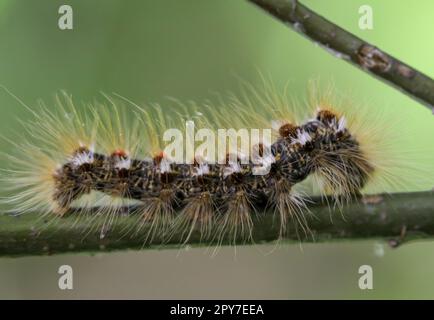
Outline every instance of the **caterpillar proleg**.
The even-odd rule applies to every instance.
[[[63,93],[58,96],[55,110],[42,106],[30,109],[33,120],[24,124],[25,140],[13,143],[6,155],[10,168],[4,170],[3,179],[12,194],[4,199],[14,213],[38,211],[49,217],[60,217],[71,213],[78,217],[103,216],[103,225],[89,225],[100,228],[101,237],[105,236],[114,220],[123,218],[123,211],[136,217],[137,223],[129,232],[143,236],[146,242],[168,240],[174,232],[181,233],[183,242],[187,242],[193,232],[199,232],[202,239],[234,242],[238,239],[252,240],[253,216],[263,214],[263,207],[274,209],[280,225],[279,239],[285,237],[288,223],[295,223],[305,235],[309,234],[309,195],[299,190],[299,185],[310,181],[324,195],[332,197],[335,208],[340,208],[367,190],[371,184],[399,183],[401,177],[394,175],[393,168],[397,166],[399,156],[389,153],[388,143],[397,141],[388,136],[388,128],[375,122],[367,113],[344,102],[337,102],[330,89],[321,94],[312,89],[307,103],[299,104],[290,100],[285,89],[281,94],[273,85],[266,83],[259,89],[244,83],[241,94],[217,99],[218,103],[186,104],[171,99],[164,109],[158,104],[140,106],[118,95],[104,95],[104,103],[98,102],[78,108],[70,95]],[[241,153],[242,135],[237,135],[232,152],[228,147],[212,149],[221,142],[213,133],[223,128],[230,128],[239,133],[242,129],[256,133],[271,130],[270,138],[249,139],[246,150]],[[175,128],[179,131],[170,138],[179,138],[178,145],[171,141],[175,150],[182,142],[181,152],[188,148],[195,151],[191,158],[176,162],[166,148],[165,131]],[[188,141],[186,123],[193,123],[197,130],[194,134],[198,141]],[[223,107],[233,109],[235,114],[222,113]]]

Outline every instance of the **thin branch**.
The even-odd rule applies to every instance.
[[[387,239],[391,245],[395,246],[405,241],[427,238],[434,238],[434,192],[423,192],[388,195],[382,195],[365,198],[359,202],[350,204],[343,210],[342,215],[337,211],[331,211],[325,204],[314,204],[310,209],[315,217],[309,218],[309,225],[313,234],[306,236],[302,234],[298,237],[292,224],[288,231],[288,236],[282,241],[289,242],[316,242],[333,241],[343,239]],[[48,218],[46,222],[38,218],[41,216],[35,213],[18,216],[0,215],[0,256],[16,256],[43,255],[73,252],[87,253],[126,249],[157,248],[180,248],[180,234],[175,234],[171,240],[163,245],[159,239],[155,239],[152,243],[144,244],[144,230],[136,236],[125,235],[125,231],[138,224],[137,217],[129,216],[119,216],[106,236],[101,240],[100,229],[94,227],[99,221],[93,220],[93,231],[89,232],[89,222],[84,218],[77,221],[77,217],[73,214],[54,223]],[[255,218],[253,238],[255,243],[265,243],[277,240],[279,232],[278,218],[269,211]],[[192,234],[188,244],[196,246],[203,245],[214,245],[209,241],[200,241],[200,236],[197,232]],[[226,239],[223,244],[231,243]],[[245,242],[237,241],[238,245]]]
[[[426,75],[416,70],[410,66],[398,60],[382,50],[359,38],[322,17],[302,4],[295,0],[249,0],[292,28],[293,29],[321,46],[336,57],[344,60],[381,79],[385,82],[406,93],[411,97],[422,103],[434,113],[434,81]]]

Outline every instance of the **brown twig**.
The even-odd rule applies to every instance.
[[[338,212],[332,212],[326,204],[319,202],[309,207],[315,217],[308,220],[312,234],[306,235],[296,233],[294,225],[290,226],[286,238],[281,240],[288,242],[318,242],[342,240],[373,239],[389,240],[389,244],[393,246],[415,239],[434,238],[434,193],[430,192],[381,195],[364,199],[346,206],[342,213]],[[125,232],[134,228],[138,223],[137,217],[123,214],[117,218],[106,235],[102,238],[100,229],[96,228],[90,229],[89,221],[84,218],[77,220],[77,216],[73,214],[63,218],[57,223],[53,223],[53,219],[41,220],[39,213],[30,213],[16,217],[7,215],[0,215],[0,256],[14,256],[43,255],[72,252],[88,253],[93,252],[104,252],[114,250],[168,247],[180,248],[182,242],[180,238],[181,234],[175,234],[170,240],[162,245],[160,239],[156,238],[149,243],[144,243],[145,228],[136,234]],[[272,211],[267,211],[254,218],[253,243],[260,243],[271,242],[277,240],[279,233],[279,222]],[[208,239],[201,239],[199,232],[194,231],[188,243],[190,245],[202,245],[211,246],[216,243]],[[92,220],[92,226],[104,221],[105,217],[100,217],[99,220]],[[232,243],[232,239],[224,239],[223,244]],[[245,242],[239,239],[235,242],[240,244]]]
[[[359,38],[322,17],[302,4],[295,0],[248,0],[268,12],[281,21],[288,25],[289,24],[293,29],[314,42],[319,44],[336,57],[342,59],[355,65],[407,94],[414,99],[420,102],[434,112],[434,80],[371,44]]]

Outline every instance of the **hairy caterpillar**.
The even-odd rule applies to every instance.
[[[57,217],[72,214],[82,217],[104,216],[103,225],[97,225],[103,238],[115,219],[121,219],[125,209],[138,220],[131,233],[143,235],[146,241],[166,241],[175,232],[181,232],[186,243],[193,232],[199,232],[203,239],[223,240],[251,239],[254,215],[261,215],[258,208],[271,207],[279,218],[281,238],[285,235],[290,220],[308,234],[308,196],[296,190],[300,184],[309,179],[322,194],[332,196],[335,207],[340,208],[366,190],[371,185],[396,184],[403,180],[392,171],[401,165],[398,155],[391,153],[390,142],[397,141],[388,135],[388,130],[366,112],[334,99],[332,90],[319,95],[315,90],[304,108],[289,100],[285,91],[279,94],[272,84],[266,83],[260,90],[244,82],[241,94],[218,99],[218,103],[184,104],[170,99],[171,107],[163,109],[157,104],[142,107],[120,96],[105,96],[106,103],[97,103],[78,108],[67,93],[58,96],[55,111],[41,105],[35,109],[28,108],[34,119],[25,124],[26,141],[18,143],[10,141],[17,153],[5,153],[10,168],[4,170],[4,180],[12,194],[3,200],[16,212],[41,211],[48,216]],[[195,154],[188,163],[176,163],[163,150],[162,134],[169,128],[182,128],[186,120],[194,120],[198,128],[269,128],[274,133],[271,142],[262,141],[252,146],[250,151],[268,171],[261,175],[252,174],[255,166],[252,160],[242,161],[245,155],[237,151],[235,155],[225,150],[219,152],[218,157],[226,160],[222,163],[212,163],[205,154]],[[222,113],[223,106],[237,111],[233,117]]]

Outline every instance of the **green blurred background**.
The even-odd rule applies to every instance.
[[[334,82],[339,91],[350,92],[354,99],[386,111],[386,116],[394,114],[406,119],[405,126],[412,134],[402,146],[403,150],[421,149],[420,156],[413,165],[427,168],[427,181],[414,181],[415,189],[431,189],[434,176],[433,119],[432,113],[406,96],[329,54],[243,0],[37,0],[0,0],[0,83],[31,106],[40,98],[50,104],[55,93],[64,88],[78,101],[90,101],[104,92],[116,92],[136,102],[164,102],[164,97],[171,96],[184,100],[202,100],[210,97],[211,92],[237,91],[236,75],[255,83],[258,79],[257,70],[269,74],[278,84],[289,81],[293,96],[304,98],[307,82],[313,78]],[[0,298],[324,298],[434,298],[434,242],[411,243],[393,251],[380,242],[366,241],[279,247],[259,246],[224,248],[212,259],[206,249],[126,252],[98,255],[68,255],[11,259],[0,259]],[[434,78],[433,1],[353,0],[303,0],[305,4],[336,23]],[[19,127],[19,119],[26,119],[29,115],[6,91],[0,91],[0,134],[6,136]],[[57,268],[63,264],[70,264],[75,272],[74,291],[60,291],[57,286]],[[70,4],[74,11],[74,31],[62,31],[57,27],[58,9],[63,4]],[[374,290],[362,291],[358,288],[358,267],[367,263],[374,268]],[[359,7],[365,4],[372,5],[374,16],[374,30],[358,29]],[[222,110],[230,116],[234,110]],[[0,142],[2,151],[7,144]]]

